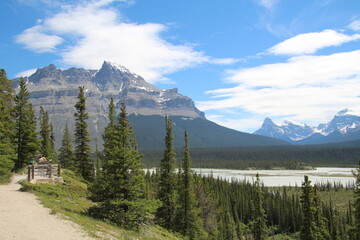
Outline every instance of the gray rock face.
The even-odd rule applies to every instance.
[[[77,101],[78,87],[83,85],[86,91],[87,103],[86,109],[89,114],[89,129],[93,138],[96,137],[101,141],[101,135],[107,122],[109,98],[113,95],[116,105],[117,113],[123,100],[126,104],[128,114],[182,116],[194,118],[201,118],[205,119],[205,115],[195,107],[194,102],[188,97],[179,94],[177,89],[172,89],[166,90],[160,89],[148,83],[141,77],[131,72],[123,66],[108,62],[104,62],[100,70],[88,70],[80,68],[72,68],[65,70],[58,69],[54,64],[39,69],[27,79],[27,87],[30,93],[30,99],[37,112],[41,106],[49,113],[50,119],[55,128],[57,144],[61,141],[64,127],[67,122],[72,129],[74,124],[74,116],[75,110],[74,106]],[[16,89],[20,79],[14,79],[12,83]]]

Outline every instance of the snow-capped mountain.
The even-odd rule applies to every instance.
[[[125,102],[127,112],[139,143],[139,147],[160,149],[163,145],[163,140],[165,133],[165,128],[163,116],[167,115],[174,119],[174,134],[178,145],[183,144],[183,133],[186,129],[194,147],[204,147],[208,146],[215,147],[254,145],[268,145],[287,144],[284,142],[276,139],[244,133],[222,127],[206,119],[204,113],[197,109],[192,99],[179,93],[177,88],[169,89],[160,89],[147,82],[140,76],[132,72],[125,67],[117,64],[105,61],[99,70],[91,70],[80,68],[60,69],[52,64],[43,68],[38,68],[36,72],[30,76],[25,78],[27,82],[27,88],[30,93],[30,99],[37,113],[40,105],[48,112],[55,131],[55,137],[59,146],[62,137],[65,124],[72,130],[74,126],[74,116],[75,110],[74,106],[77,101],[78,87],[84,86],[86,94],[86,110],[89,115],[89,130],[94,146],[96,138],[101,147],[103,129],[108,123],[108,105],[111,97],[114,97],[117,112],[122,102]],[[19,78],[12,80],[14,88],[18,91]]]
[[[359,130],[360,122],[360,113],[357,113],[346,108],[337,113],[334,117],[329,123],[325,124],[320,124],[317,129],[319,130],[321,134],[325,135],[325,136],[337,131],[338,131],[342,134],[346,134],[346,133]]]
[[[254,132],[254,134],[276,138],[283,140],[292,142],[293,141],[298,141],[303,139],[313,134],[315,130],[311,127],[305,124],[297,123],[290,121],[285,121],[280,125],[275,124],[270,118],[266,118],[263,123],[261,127],[261,128]]]
[[[309,126],[305,124],[290,122],[292,121],[286,121],[280,125],[275,124],[270,118],[266,118],[261,128],[254,132],[255,134],[272,137],[292,142],[296,142],[302,144],[310,144],[334,142],[346,141],[360,139],[360,113],[355,112],[348,109],[343,109],[335,115],[331,121],[325,124],[320,124],[316,127]]]

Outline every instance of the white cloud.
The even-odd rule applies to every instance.
[[[360,20],[355,20],[347,26],[349,27],[349,28],[355,31],[360,31]]]
[[[257,3],[263,7],[270,10],[281,0],[256,0]]]
[[[41,53],[46,52],[51,52],[55,51],[55,47],[60,44],[61,44],[63,40],[61,37],[54,35],[49,35],[45,33],[43,33],[44,28],[39,25],[34,26],[34,27],[27,29],[20,34],[16,36],[16,41],[17,43],[25,45],[25,49],[26,48],[35,52]]]
[[[40,23],[17,36],[17,42],[23,44],[29,49],[39,52],[54,51],[55,47],[61,43],[60,39],[64,38],[64,45],[67,44],[66,47],[56,53],[62,57],[62,62],[67,65],[95,69],[99,69],[104,60],[115,62],[125,66],[134,72],[142,76],[150,82],[163,81],[168,80],[164,75],[168,74],[204,63],[217,64],[230,64],[235,62],[235,59],[218,59],[208,56],[204,53],[195,50],[193,46],[185,45],[175,45],[165,40],[160,36],[167,30],[167,26],[162,24],[150,23],[144,24],[132,23],[126,20],[113,8],[107,5],[117,0],[101,0],[74,6],[65,6],[62,11],[44,20]],[[27,34],[30,30],[31,34]]]
[[[35,68],[33,69],[31,69],[23,71],[15,75],[16,78],[21,77],[28,77],[32,75],[32,74],[36,72],[37,69]]]
[[[286,40],[274,46],[268,50],[268,52],[277,55],[293,55],[312,54],[323,48],[334,46],[339,46],[347,42],[354,41],[360,39],[360,34],[356,34],[351,36],[332,30],[328,29],[321,32],[317,32],[301,34],[294,37]]]
[[[326,56],[307,56],[290,58],[287,62],[274,64],[263,65],[258,67],[234,70],[228,72],[227,81],[238,85],[234,88],[220,89],[207,92],[213,96],[214,100],[198,102],[198,106],[202,111],[228,109],[237,109],[254,114],[277,117],[279,120],[289,118],[315,125],[330,118],[335,112],[346,107],[353,109],[360,109],[360,95],[358,90],[360,89],[360,50],[350,52],[338,53]]]

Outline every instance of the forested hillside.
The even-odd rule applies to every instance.
[[[360,147],[356,147],[329,145],[314,145],[312,146],[293,146],[263,147],[229,148],[197,148],[191,149],[191,156],[193,160],[193,167],[214,168],[247,169],[247,168],[266,169],[280,168],[291,169],[301,169],[308,166],[317,167],[323,166],[350,167],[356,166],[360,155]],[[162,150],[140,150],[144,155],[144,163],[146,167],[157,167],[162,154]],[[176,152],[180,157],[182,153],[179,148]]]

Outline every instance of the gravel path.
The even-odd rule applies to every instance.
[[[60,240],[88,240],[92,239],[83,232],[79,226],[71,222],[50,214],[50,210],[42,206],[33,194],[18,191],[21,186],[15,182],[25,178],[25,176],[15,176],[10,184],[4,185],[0,185],[0,239],[3,240]]]

